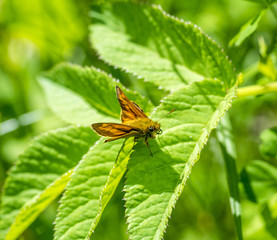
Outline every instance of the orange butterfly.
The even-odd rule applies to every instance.
[[[163,132],[160,128],[160,123],[153,121],[147,117],[143,110],[134,102],[129,100],[120,88],[117,85],[116,88],[117,98],[121,107],[121,120],[122,124],[114,123],[97,123],[91,124],[91,128],[99,135],[107,137],[112,137],[103,142],[107,142],[123,138],[135,137],[135,139],[141,138],[145,138],[145,142],[149,150],[151,155],[153,156],[148,143],[148,138],[155,138],[156,134],[160,134]],[[167,114],[165,116],[174,111],[174,109]]]

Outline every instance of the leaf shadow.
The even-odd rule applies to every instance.
[[[174,159],[171,155],[165,148],[161,148],[156,140],[150,140],[149,143],[151,150],[153,153],[153,158],[151,155],[144,142],[138,142],[134,147],[128,166],[128,172],[127,176],[128,180],[128,185],[139,186],[143,188],[143,190],[151,194],[158,194],[164,192],[173,192],[176,187],[180,181],[180,173],[174,167],[175,164],[183,164],[185,167],[185,162],[181,162]]]

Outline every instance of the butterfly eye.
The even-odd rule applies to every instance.
[[[154,132],[152,131],[154,130],[152,126],[150,126],[149,129],[150,132]]]

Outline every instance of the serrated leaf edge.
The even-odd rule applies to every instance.
[[[161,6],[162,5],[150,4],[148,5],[151,6],[155,9],[158,9],[166,18],[175,20],[179,23],[192,27],[198,31],[205,37],[207,41],[209,41],[215,45],[222,53],[225,53],[224,49],[211,38],[210,36],[203,32],[203,30],[197,25],[189,21],[185,21],[182,19],[175,16],[171,15],[163,10]],[[132,75],[139,79],[143,79],[143,81],[148,82],[152,82],[148,80],[148,78],[140,76],[139,74],[124,67],[120,67],[116,65],[113,64],[112,61],[108,60],[101,56],[101,54],[98,50],[94,48],[96,55],[98,58],[109,66],[113,67],[115,69],[119,69],[124,72]],[[232,60],[230,60],[228,56],[225,54],[228,61],[232,66]],[[89,36],[92,47],[93,47],[93,39]],[[233,71],[235,72],[236,70],[233,66]],[[161,86],[159,85],[160,88],[166,90]],[[143,3],[139,3],[137,4],[143,5]]]
[[[66,191],[65,190],[62,196],[59,201],[59,206],[57,212],[56,218],[54,222],[54,239],[57,239],[57,237],[56,233],[57,227],[56,223],[61,219],[60,214],[61,214],[60,210],[64,205],[62,201],[62,200],[65,195]],[[78,164],[72,171],[71,176],[75,173],[78,168],[78,166],[80,166],[82,162],[89,153],[91,151],[102,141],[103,141],[103,138],[101,138],[95,142],[88,150],[87,153],[84,154]],[[69,185],[71,181],[69,181],[65,189],[67,190],[68,186]]]
[[[28,150],[34,143],[35,142],[42,138],[42,137],[46,137],[50,135],[51,134],[68,129],[73,127],[74,125],[70,125],[68,126],[63,128],[53,129],[55,130],[50,130],[46,132],[40,134],[34,137],[27,145],[18,156],[19,161],[17,161],[15,165],[10,168],[7,173],[8,176],[6,180],[2,189],[1,196],[3,196],[3,194],[7,187],[8,182],[11,177],[10,178],[10,173],[16,168],[18,163],[21,162],[21,158],[24,154],[27,148]],[[78,125],[78,126],[74,126],[77,127],[77,128],[84,127],[89,127],[85,125]],[[1,209],[2,207],[2,202],[1,204]]]
[[[175,189],[170,200],[169,201],[165,211],[159,225],[153,238],[156,240],[163,239],[164,234],[168,225],[168,219],[170,218],[173,208],[175,208],[176,203],[182,192],[188,178],[191,172],[191,170],[195,163],[199,160],[200,154],[202,150],[206,144],[209,138],[209,136],[213,129],[219,124],[220,120],[224,115],[226,111],[230,108],[233,100],[237,96],[238,80],[238,76],[236,76],[236,80],[235,85],[231,89],[227,90],[227,94],[225,97],[226,101],[222,100],[212,116],[216,114],[221,113],[217,117],[218,120],[209,126],[206,126],[206,128],[203,128],[203,132],[199,138],[198,142],[196,142],[196,145],[189,158],[183,171],[180,176],[180,182]],[[132,214],[127,214],[125,209],[126,222],[129,226],[130,222],[128,217]],[[219,108],[222,102],[226,102],[226,106],[219,112]],[[169,94],[162,99],[162,101],[169,97]],[[231,90],[233,90],[234,94],[230,94]],[[123,190],[127,193],[125,187]],[[154,112],[157,111],[155,107]],[[129,234],[131,240],[131,234]]]
[[[109,184],[111,180],[111,176],[115,168],[120,166],[120,164],[125,162],[126,161],[127,161],[124,173],[122,173],[122,177],[123,177],[127,169],[128,159],[129,159],[132,152],[133,145],[128,155],[123,159],[122,159],[120,163],[118,163],[118,159],[120,155],[120,154],[124,147],[126,142],[126,140],[125,140],[119,152],[115,163],[110,171],[107,181],[105,185],[100,194],[99,203],[99,211],[97,215],[95,217],[92,223],[88,234],[86,238],[86,240],[89,240],[94,231],[92,228],[93,225],[96,225],[95,226],[94,230],[97,226],[105,208],[112,197],[117,187],[113,189],[113,191],[108,201],[103,205],[102,202],[103,195],[105,190]]]

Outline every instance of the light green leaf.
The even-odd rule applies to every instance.
[[[82,67],[75,65],[63,63],[57,66],[50,71],[44,74],[44,78],[40,78],[40,82],[45,92],[49,105],[57,115],[61,117],[64,121],[75,124],[84,124],[88,125],[94,122],[119,121],[120,108],[116,96],[115,86],[118,85],[122,88],[127,96],[138,104],[147,112],[152,110],[152,106],[148,101],[137,94],[127,90],[112,78],[105,73],[92,67]]]
[[[125,3],[114,3],[110,9],[106,8],[100,13],[92,10],[91,14],[93,23],[90,28],[90,38],[93,46],[98,52],[101,58],[108,63],[129,71],[168,90],[175,90],[192,82],[200,81],[206,78],[217,78],[222,80],[227,87],[231,87],[235,81],[235,76],[232,68],[226,56],[220,47],[202,32],[198,27],[171,16],[162,11],[159,6],[151,6],[139,4]]]
[[[123,151],[119,153],[122,145],[122,140],[108,143],[103,143],[101,139],[85,156],[75,170],[65,193],[61,200],[61,203],[56,221],[56,226],[55,239],[83,239],[94,230],[99,220],[106,205],[112,196],[126,169],[129,151],[131,150],[132,144],[129,143],[123,147]],[[114,165],[115,160],[119,161]]]
[[[10,228],[8,233],[6,236],[5,240],[17,239],[24,231],[38,216],[50,203],[60,195],[65,188],[70,179],[72,171],[70,170],[67,172],[46,188],[41,194],[37,195],[23,206],[20,211],[17,215],[15,220]]]
[[[201,151],[208,139],[210,133],[216,126],[226,110],[230,107],[230,103],[235,94],[235,86],[227,91],[221,82],[208,79],[200,82],[195,82],[165,98],[163,102],[157,109],[156,114],[152,117],[157,119],[174,108],[177,108],[174,112],[161,121],[161,126],[163,130],[163,134],[156,140],[150,140],[149,143],[154,156],[151,156],[145,144],[141,142],[135,146],[128,165],[127,179],[125,187],[126,211],[128,218],[128,229],[131,239],[161,239],[163,235],[173,208],[184,187],[193,166],[198,159]]]
[[[274,128],[264,130],[261,134],[260,137],[262,143],[260,146],[260,150],[261,154],[265,159],[269,160],[273,160],[277,161],[277,127],[272,127]]]
[[[99,137],[95,134],[87,127],[67,127],[67,128],[51,131],[36,138],[32,143],[19,158],[17,164],[13,167],[5,184],[1,202],[0,221],[0,239],[4,239],[11,225],[15,220],[20,209],[32,204],[32,208],[25,212],[27,215],[32,209],[37,214],[51,202],[44,199],[45,195],[49,197],[47,187],[49,187],[51,191],[56,189],[54,184],[60,183],[58,179],[76,165],[83,155],[87,152],[89,148]],[[16,231],[16,225],[13,225],[12,231],[9,234],[10,239],[15,239],[24,230],[23,227],[19,227],[20,231]],[[34,219],[32,218],[25,224],[24,228],[31,224]],[[43,205],[39,205],[39,201],[43,201],[47,201]],[[34,204],[34,198],[37,203],[38,205]],[[22,209],[20,215],[25,211]],[[25,217],[22,215],[17,218]],[[51,188],[51,183],[54,188]],[[61,189],[59,185],[59,192]]]
[[[244,174],[242,176],[242,181],[245,187],[246,193],[251,196],[250,194],[254,194],[256,202],[265,202],[277,192],[277,168],[273,165],[270,164],[264,161],[259,160],[255,160],[246,165]]]
[[[262,10],[253,18],[249,20],[246,24],[243,25],[238,33],[230,40],[229,44],[230,48],[232,46],[240,46],[244,40],[252,34],[257,28],[260,21],[264,15],[266,11],[267,10]]]

